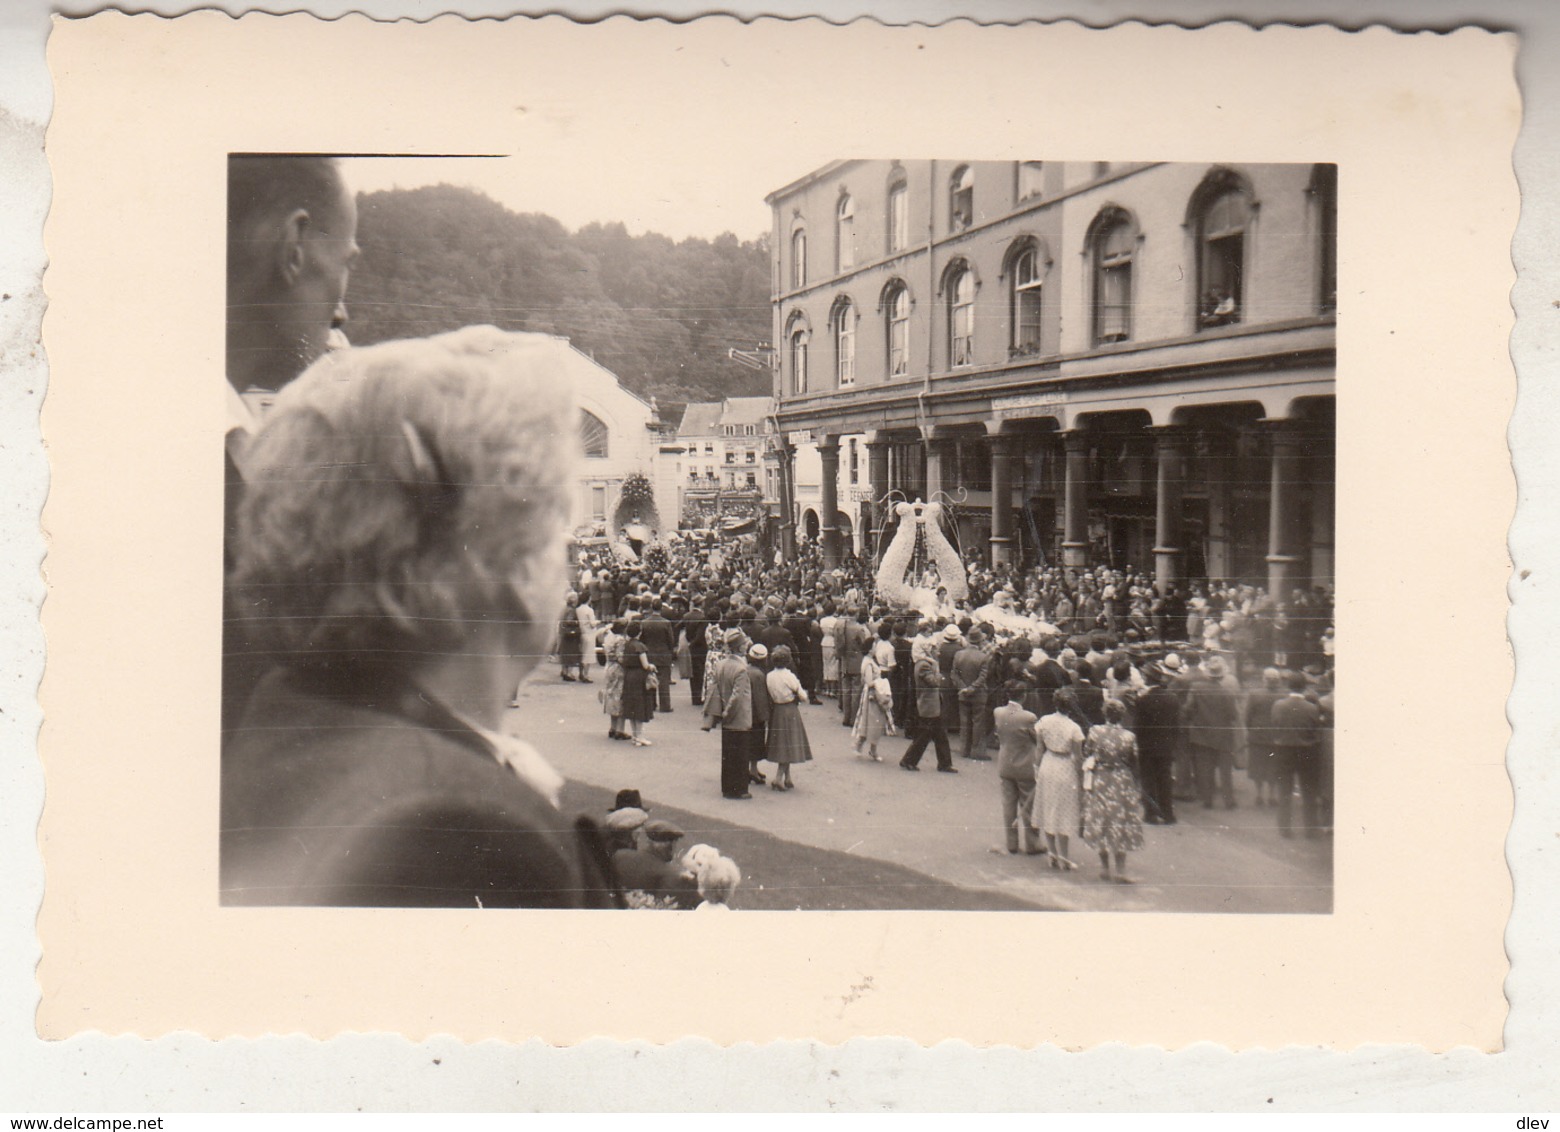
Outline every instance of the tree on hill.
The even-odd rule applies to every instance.
[[[711,240],[692,238],[677,242],[655,233],[631,237],[622,223],[590,224],[572,234],[549,215],[515,213],[475,190],[442,185],[409,190],[390,190],[360,195],[358,241],[363,251],[350,279],[348,336],[358,344],[434,333],[476,323],[561,335],[619,376],[626,386],[642,396],[675,402],[768,393],[767,378],[727,359],[727,350],[770,338],[768,239],[742,241],[728,233]]]

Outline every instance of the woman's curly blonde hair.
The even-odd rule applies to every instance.
[[[549,336],[503,332],[484,325],[437,336],[339,351],[320,360],[281,393],[245,456],[246,485],[237,528],[234,582],[242,603],[270,644],[294,662],[334,663],[353,658],[405,663],[458,645],[465,625],[499,616],[549,622],[562,598],[561,569],[579,439],[572,389],[557,362],[566,346]]]

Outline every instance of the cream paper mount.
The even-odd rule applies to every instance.
[[[112,14],[57,22],[48,50],[58,96],[47,140],[56,193],[47,225],[50,389],[42,423],[50,451],[45,759],[39,1032],[240,1035],[366,1031],[574,1043],[589,1037],[740,1040],[898,1035],[930,1042],[1268,1046],[1381,1042],[1500,1048],[1510,881],[1502,849],[1512,800],[1506,771],[1505,531],[1516,499],[1503,436],[1513,400],[1509,243],[1519,202],[1510,157],[1519,119],[1512,37],[1476,31],[1413,35],[1377,30],[1037,26],[893,28],[867,23],[523,19],[389,24],[202,12],[174,19]],[[679,156],[716,146],[735,168],[779,145],[798,173],[843,154],[1338,163],[1338,648],[1336,900],[1329,916],[1242,916],[979,913],[754,913],[730,917],[221,908],[216,899],[218,686],[220,662],[225,172],[229,152],[499,153],[568,160],[601,180],[633,174],[653,156],[672,192],[701,193],[679,179]],[[1454,628],[1461,676],[1455,703],[1439,681],[1403,678],[1404,666],[1442,653]],[[784,979],[763,977],[773,956],[789,956]]]

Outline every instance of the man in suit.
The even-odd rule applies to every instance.
[[[746,668],[749,680],[752,717],[752,725],[747,735],[747,761],[749,782],[763,785],[767,780],[758,765],[766,755],[768,727],[771,713],[771,704],[767,682],[768,650],[762,643],[754,643],[748,648]]]
[[[662,603],[655,599],[650,606],[650,611],[642,622],[640,638],[648,653],[650,661],[656,667],[658,682],[658,711],[665,713],[673,711],[670,695],[672,670],[675,663],[675,632],[671,623],[665,616]]]
[[[950,682],[942,674],[935,656],[923,653],[913,663],[913,704],[911,710],[913,741],[900,762],[901,769],[918,772],[920,760],[928,745],[935,745],[938,772],[958,773],[952,762],[951,748],[943,717],[943,697]]]
[[[893,634],[891,640],[895,664],[890,677],[895,724],[902,731],[907,731],[913,714],[912,698],[914,661],[912,652],[911,639],[916,629],[916,617],[902,617],[895,620]]]
[[[1274,749],[1276,782],[1278,793],[1278,825],[1284,838],[1292,838],[1292,793],[1297,780],[1301,791],[1302,821],[1308,839],[1321,837],[1319,806],[1321,790],[1321,762],[1318,756],[1322,714],[1320,707],[1307,696],[1308,681],[1304,672],[1290,671],[1286,679],[1288,694],[1271,705],[1269,735]]]
[[[1236,807],[1233,784],[1233,752],[1238,735],[1239,715],[1236,697],[1223,685],[1223,662],[1215,657],[1193,677],[1187,696],[1185,717],[1186,736],[1192,755],[1199,797],[1205,809],[1214,809],[1216,782],[1226,810]]]
[[[712,667],[710,696],[704,706],[702,730],[709,731],[718,723],[722,733],[721,760],[721,790],[724,799],[751,799],[749,790],[751,735],[754,721],[752,684],[747,663],[739,653],[746,641],[740,629],[730,629],[725,636],[726,651],[717,658]]]
[[[1145,676],[1150,688],[1136,700],[1134,733],[1137,737],[1146,821],[1152,824],[1175,824],[1172,778],[1172,770],[1181,740],[1181,705],[1178,696],[1168,688],[1166,674],[1159,665],[1149,665]]]
[[[967,759],[988,760],[985,747],[991,715],[988,709],[988,686],[993,658],[986,648],[985,635],[979,628],[972,628],[967,643],[952,657],[951,674],[960,720],[961,756]]]
[[[999,743],[998,770],[1007,851],[1013,855],[1020,851],[1019,823],[1023,825],[1022,849],[1032,855],[1044,852],[1039,832],[1032,823],[1032,814],[1037,746],[1034,728],[1038,717],[1023,706],[1022,700],[1027,686],[1019,681],[1012,681],[1003,689],[1007,701],[993,713]]]
[[[820,675],[815,670],[813,662],[814,656],[811,646],[812,634],[815,626],[798,599],[792,598],[786,602],[786,613],[781,625],[794,642],[793,653],[796,674],[807,694],[809,703],[820,703],[816,693]],[[775,646],[769,645],[772,654]]]
[[[871,642],[871,635],[865,623],[867,613],[860,605],[853,605],[840,617],[836,631],[836,654],[840,668],[840,691],[843,722],[846,727],[853,727],[861,697],[861,666]]]
[[[1040,650],[1041,656],[1039,663],[1030,665],[1027,682],[1034,687],[1033,697],[1035,701],[1027,706],[1040,718],[1053,713],[1054,708],[1054,696],[1056,691],[1071,684],[1071,678],[1057,659],[1061,644],[1057,638],[1051,637],[1045,640]]]
[[[771,655],[781,647],[787,647],[795,658],[798,648],[798,643],[792,633],[782,624],[779,610],[773,606],[765,606],[761,613],[762,623],[753,634],[754,639],[765,646],[767,653]]]

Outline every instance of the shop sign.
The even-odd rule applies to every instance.
[[[994,419],[1003,420],[1030,418],[1061,414],[1068,401],[1067,393],[1059,391],[1051,391],[994,398],[992,402],[992,415]]]

